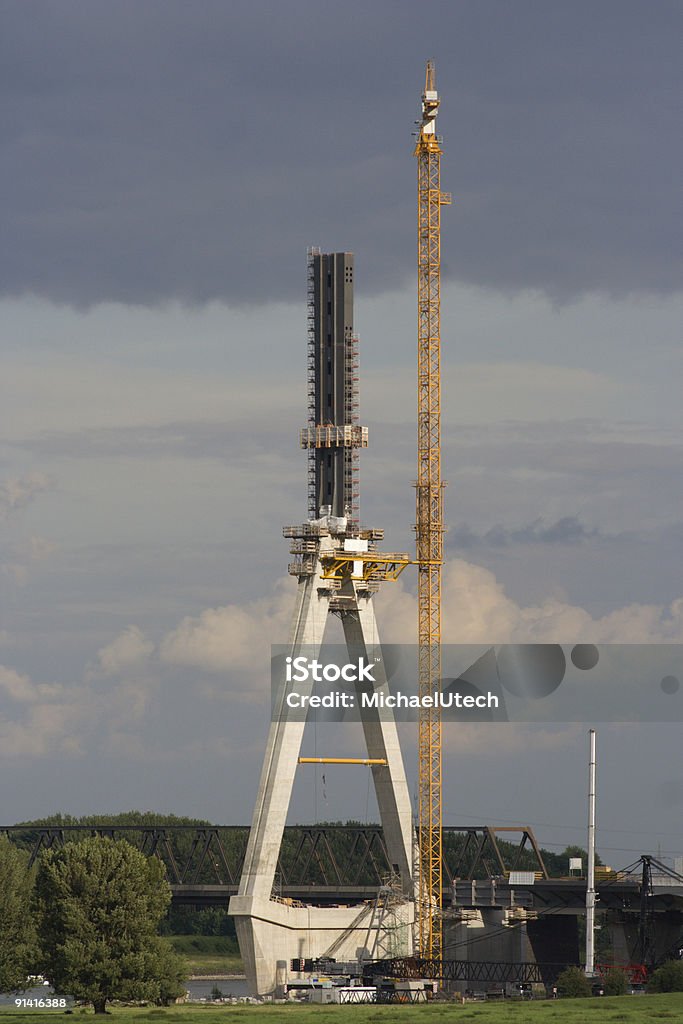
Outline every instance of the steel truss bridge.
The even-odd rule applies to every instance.
[[[250,826],[234,825],[107,825],[57,824],[0,826],[0,833],[29,851],[31,865],[42,852],[91,835],[125,839],[149,856],[157,856],[164,862],[176,904],[224,905],[230,895],[237,892]],[[392,871],[381,827],[370,825],[287,826],[278,863],[275,896],[317,903],[354,902],[375,897],[377,889]],[[549,878],[533,830],[524,827],[444,826],[443,865],[444,892],[449,904],[454,880],[498,877],[520,868],[533,871],[538,878]],[[499,841],[505,836],[505,847]]]
[[[426,960],[419,958],[405,958],[389,961],[389,970],[386,962],[373,964],[372,973],[387,974],[391,971],[401,978],[422,978],[441,981],[496,984],[503,985],[507,983],[522,984],[542,983],[547,986],[553,984],[561,972],[568,966],[580,966],[564,963],[510,962],[488,961],[435,960]]]
[[[543,912],[577,914],[585,907],[585,879],[550,878],[531,828],[521,826],[443,826],[443,907],[464,910],[515,904]],[[165,865],[175,905],[214,906],[226,907],[230,895],[237,892],[250,826],[238,825],[161,825],[57,824],[0,826],[0,833],[29,852],[31,865],[42,852],[93,834],[127,840],[148,856],[158,856]],[[280,853],[274,896],[323,905],[373,900],[392,870],[381,827],[373,825],[287,826]],[[618,910],[629,915],[640,912],[642,883],[638,876],[614,873],[597,884],[601,910]],[[683,912],[683,885],[658,886],[648,902],[652,912]],[[533,883],[509,885],[508,872],[519,870],[533,872]]]
[[[480,961],[445,959],[431,959],[414,956],[362,962],[332,963],[322,960],[305,960],[306,971],[317,971],[331,975],[361,975],[369,980],[384,977],[392,978],[435,980],[449,982],[482,983],[504,985],[508,983],[530,985],[538,982],[548,986],[554,984],[559,974],[568,966],[581,966],[564,962],[522,962]]]

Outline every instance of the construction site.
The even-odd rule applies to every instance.
[[[359,414],[359,342],[354,326],[354,253],[308,250],[308,420],[298,440],[308,459],[307,519],[282,530],[292,552],[288,571],[297,581],[286,660],[318,656],[331,615],[341,622],[348,661],[374,665],[373,693],[389,693],[373,602],[409,566],[417,572],[416,684],[419,698],[417,810],[414,816],[397,726],[391,715],[369,708],[361,719],[366,751],[350,750],[347,757],[301,757],[306,718],[291,711],[292,684],[281,662],[274,684],[274,705],[257,798],[237,890],[229,902],[251,993],[264,998],[303,995],[319,1002],[414,1002],[432,998],[439,988],[495,996],[549,994],[564,967],[578,965],[598,984],[608,969],[596,959],[596,904],[616,952],[613,965],[625,967],[634,986],[642,985],[651,966],[676,953],[683,929],[683,875],[646,854],[626,872],[595,868],[595,730],[589,733],[587,859],[567,864],[564,878],[550,878],[531,828],[524,825],[462,830],[458,865],[444,848],[441,690],[442,686],[441,583],[445,527],[441,448],[441,211],[452,199],[441,187],[442,140],[435,129],[439,104],[434,65],[428,62],[416,134],[417,186],[417,455],[414,552],[383,551],[384,529],[360,523],[360,456],[371,440]],[[278,864],[297,769],[310,762],[369,766],[380,819],[383,862],[371,886],[353,895],[340,878],[332,881],[330,897],[309,890],[283,892]],[[519,854],[510,867],[497,846],[502,834],[520,836]],[[308,699],[315,692],[311,678],[296,693]],[[367,688],[356,680],[358,701]]]

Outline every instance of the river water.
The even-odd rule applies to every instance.
[[[234,997],[243,997],[249,994],[246,978],[226,979],[192,979],[187,982],[187,989],[190,994],[190,1000],[210,999],[212,989],[217,987],[225,998]]]

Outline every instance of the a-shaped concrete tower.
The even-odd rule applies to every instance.
[[[357,450],[368,445],[368,429],[358,424],[358,377],[357,342],[353,330],[353,254],[347,253],[324,254],[314,249],[309,253],[308,338],[309,425],[301,431],[301,445],[309,455],[309,519],[304,525],[284,528],[284,535],[292,540],[290,572],[299,581],[287,651],[290,655],[314,657],[321,645],[330,613],[340,617],[350,661],[375,662],[375,690],[388,692],[381,661],[378,632],[372,601],[382,580],[394,578],[410,560],[407,554],[381,554],[374,549],[384,531],[360,529],[358,519]],[[339,961],[374,957],[382,947],[382,936],[368,927],[372,906],[321,907],[289,904],[273,895],[278,858],[305,726],[300,714],[291,711],[285,699],[292,685],[282,677],[277,693],[239,891],[229,902],[251,991],[263,996],[281,991],[292,959],[323,957],[331,947]],[[400,910],[403,953],[409,953],[414,907],[412,901],[412,826],[410,801],[395,722],[383,711],[364,709],[363,729],[387,851],[405,900]]]

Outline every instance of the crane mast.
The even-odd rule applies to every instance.
[[[441,571],[443,559],[443,483],[441,478],[440,285],[440,207],[451,202],[451,197],[440,189],[440,141],[434,128],[439,101],[435,85],[434,62],[428,61],[415,153],[418,165],[418,459],[416,493],[416,557],[418,564],[418,690],[420,698],[437,696],[441,686]],[[439,960],[442,956],[441,904],[442,900],[442,732],[440,706],[425,707],[421,698],[418,731],[418,766],[419,774],[417,911],[419,955]]]

